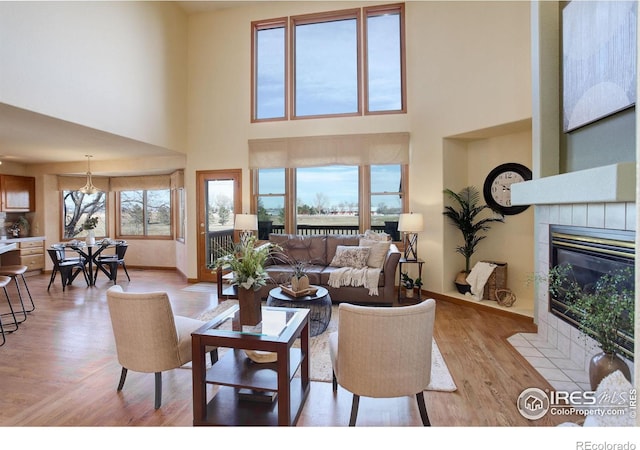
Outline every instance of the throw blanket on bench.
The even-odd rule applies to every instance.
[[[356,287],[363,286],[369,290],[369,295],[373,296],[378,295],[378,283],[381,270],[380,268],[362,268],[358,269],[349,267],[342,267],[331,272],[329,278],[329,284],[331,287],[338,288],[342,286],[352,286]]]

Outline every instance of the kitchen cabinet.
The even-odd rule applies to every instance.
[[[0,192],[1,198],[0,211],[7,212],[30,212],[35,211],[35,178],[31,177],[10,175],[0,175]]]
[[[33,237],[29,238],[8,239],[0,242],[8,244],[16,244],[16,249],[12,251],[7,251],[0,256],[0,265],[23,265],[27,267],[27,273],[44,270],[45,266],[44,237]]]

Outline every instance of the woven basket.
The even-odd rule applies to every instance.
[[[496,266],[486,283],[484,288],[483,299],[497,301],[496,290],[505,289],[507,288],[507,262],[487,261],[482,261],[488,263],[495,264]]]
[[[514,293],[509,289],[496,289],[496,300],[498,304],[502,306],[509,307],[513,305],[516,301],[516,297]]]

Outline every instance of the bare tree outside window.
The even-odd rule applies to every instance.
[[[97,216],[98,220],[97,226],[94,231],[96,236],[101,237],[106,236],[106,193],[100,192],[93,194],[84,194],[79,191],[63,191],[64,219],[64,239],[84,238],[88,234],[87,230],[83,230],[82,226],[86,219]]]
[[[171,236],[171,209],[170,190],[166,189],[164,190],[145,190],[123,191],[119,193],[120,203],[120,236]]]

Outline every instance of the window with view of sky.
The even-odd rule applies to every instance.
[[[359,109],[358,80],[358,55],[357,20],[353,19],[297,25],[295,31],[295,112],[296,117],[357,113]]]
[[[404,10],[402,5],[391,5],[290,18],[292,27],[288,27],[288,18],[260,21],[253,23],[253,62],[254,96],[252,112],[253,120],[279,120],[291,118],[308,118],[322,116],[362,114],[362,111],[375,114],[405,112],[403,68],[404,53],[403,42],[403,18]],[[287,91],[293,96],[293,111],[287,112]],[[288,56],[294,66],[289,80],[287,64]],[[361,84],[360,67],[365,71],[366,87]],[[286,46],[288,28],[292,36],[290,49]]]
[[[253,119],[259,121],[346,115],[373,114],[406,112],[404,92],[403,4],[396,4],[253,22],[254,100]],[[299,225],[317,223],[328,216],[341,217],[344,225],[359,225],[358,215],[369,212],[359,210],[359,189],[369,189],[361,186],[359,166],[326,166],[296,169],[296,220]],[[371,193],[369,200],[372,225],[383,226],[385,221],[396,220],[402,208],[401,165],[379,165],[370,167]],[[258,216],[279,225],[283,225],[286,200],[285,169],[260,169],[257,188]],[[291,111],[287,111],[287,92],[292,97]],[[293,67],[286,67],[289,59]]]

